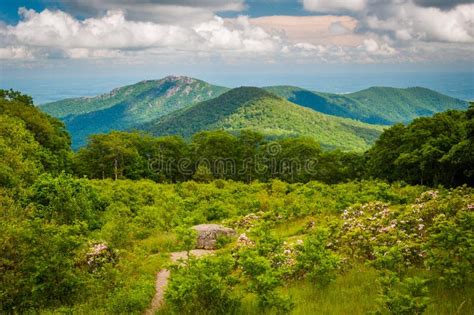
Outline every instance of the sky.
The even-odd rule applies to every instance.
[[[293,82],[289,78],[311,79],[324,78],[324,74],[350,75],[368,73],[375,77],[395,73],[434,75],[441,73],[468,73],[467,80],[474,85],[474,2],[463,0],[248,0],[62,0],[2,0],[0,4],[0,85],[4,86],[14,82],[42,79],[53,82],[68,80],[109,79],[126,82],[160,77],[169,74],[191,75],[226,85],[235,85],[253,82],[263,85],[278,78],[286,84]]]

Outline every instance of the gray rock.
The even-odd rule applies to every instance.
[[[201,249],[211,250],[216,249],[216,244],[219,237],[236,237],[236,231],[230,228],[225,227],[221,225],[215,224],[202,224],[191,227],[196,230],[198,235],[197,238],[197,243],[196,248]]]

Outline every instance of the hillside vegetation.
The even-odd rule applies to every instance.
[[[88,144],[77,152],[71,151],[69,137],[62,123],[42,112],[32,104],[31,98],[18,92],[0,89],[0,314],[143,314],[150,306],[155,295],[157,273],[165,268],[171,273],[158,314],[330,314],[448,315],[474,313],[474,123],[474,103],[467,111],[447,111],[428,118],[418,118],[406,126],[398,124],[386,129],[367,153],[324,151],[314,139],[305,137],[269,139],[258,133],[246,130],[234,134],[220,130],[198,132],[187,142],[179,136],[155,137],[137,132],[114,132],[92,136]],[[234,229],[237,236],[217,237],[213,254],[198,259],[189,254],[197,242],[194,224],[218,224]],[[174,252],[182,252],[188,259],[173,263]],[[248,96],[262,95],[260,89],[244,89]],[[280,102],[279,98],[264,92],[265,98]]]
[[[315,110],[327,114],[350,118],[373,124],[384,124],[407,123],[420,116],[430,116],[436,113],[451,109],[458,109],[460,110],[468,108],[468,102],[453,98],[439,93],[429,89],[418,87],[409,88],[373,87],[358,92],[346,94],[336,94],[315,92],[291,86],[275,86],[264,88],[268,91],[295,103]]]
[[[216,97],[227,90],[223,87],[215,86],[193,78],[169,76],[160,80],[150,80],[116,89],[109,93],[93,97],[84,97],[64,100],[42,105],[40,109],[63,120],[72,136],[74,148],[84,145],[89,135],[97,133],[103,133],[113,130],[124,130],[138,125],[179,109],[188,107],[195,103]]]
[[[32,183],[40,173],[47,172],[57,174],[63,170],[68,170],[71,156],[70,141],[69,135],[66,131],[62,122],[40,111],[33,105],[31,97],[24,95],[19,92],[0,90],[0,186],[7,187],[21,187]]]
[[[4,211],[0,226],[2,257],[0,261],[0,306],[2,312],[138,314],[148,308],[153,296],[156,272],[169,265],[169,253],[188,249],[182,234],[191,225],[207,222],[222,223],[246,235],[245,242],[225,239],[214,257],[189,262],[173,269],[166,296],[166,305],[158,314],[321,314],[363,314],[378,311],[388,314],[470,314],[474,308],[472,271],[474,191],[468,188],[431,190],[420,186],[389,185],[383,182],[369,181],[330,185],[313,182],[305,184],[288,184],[280,181],[246,184],[220,180],[209,183],[156,184],[150,181],[75,179],[65,175],[55,178],[48,175],[40,178],[26,193],[22,201],[14,200],[4,192],[0,195]]]
[[[214,99],[197,104],[187,109],[170,114],[143,126],[142,129],[150,132],[155,135],[165,135],[176,134],[185,137],[189,137],[197,131],[219,129],[234,132],[247,129],[259,132],[269,137],[293,137],[302,135],[312,137],[319,142],[326,148],[349,150],[362,150],[368,148],[382,132],[383,128],[379,126],[365,124],[353,120],[322,114],[294,104],[261,89],[250,87],[241,87],[229,91]]]

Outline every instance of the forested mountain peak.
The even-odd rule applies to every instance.
[[[177,134],[188,138],[195,133],[202,130],[224,129],[233,132],[248,129],[260,132],[269,137],[292,137],[302,135],[316,138],[325,148],[337,148],[349,150],[358,150],[366,148],[374,141],[382,131],[382,127],[362,123],[349,119],[331,116],[319,113],[307,108],[294,104],[263,89],[254,87],[240,87],[231,90],[213,99],[199,103],[186,109],[174,112],[143,125],[141,128],[156,135],[164,135]]]
[[[89,98],[75,98],[46,104],[40,107],[45,112],[62,119],[65,123],[73,138],[73,146],[77,147],[85,143],[87,138],[90,134],[107,132],[111,130],[122,130],[134,127],[172,112],[215,97],[228,90],[227,88],[212,85],[200,80],[183,76],[168,76],[158,80],[147,80],[119,88],[98,96]]]
[[[211,96],[217,96],[218,93],[214,94],[214,90],[221,92],[228,90],[227,88],[211,85],[204,81],[189,77],[183,76],[173,76],[169,75],[161,79],[153,80],[144,80],[137,83],[120,87],[103,94],[91,97],[84,97],[72,98],[41,105],[42,110],[54,116],[61,118],[73,115],[83,114],[108,108],[121,103],[126,103],[132,105],[136,103],[143,103],[143,98],[149,101],[160,97],[169,98],[176,95],[192,96],[194,90],[199,90],[194,97],[201,101],[206,99],[206,95]]]

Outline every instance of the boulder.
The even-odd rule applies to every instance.
[[[211,250],[216,249],[216,245],[218,237],[232,237],[236,236],[236,231],[230,228],[225,227],[221,225],[215,224],[203,224],[197,225],[192,227],[197,231],[197,243],[196,248],[201,249]]]

